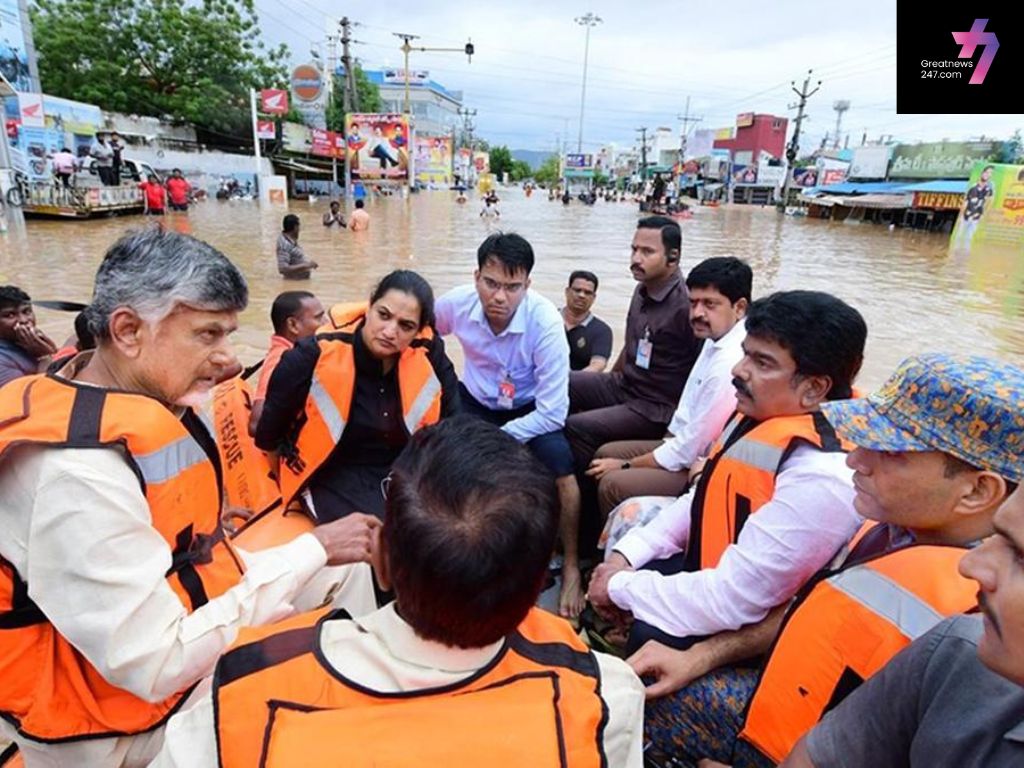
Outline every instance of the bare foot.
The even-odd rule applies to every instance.
[[[562,617],[575,621],[585,606],[586,601],[584,592],[581,587],[581,578],[579,569],[563,565],[562,572],[562,583],[559,600],[559,612]]]

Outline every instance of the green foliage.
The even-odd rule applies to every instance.
[[[552,185],[558,183],[560,176],[560,162],[558,156],[552,155],[546,159],[536,173],[534,173],[534,177],[539,184]]]
[[[506,173],[511,173],[513,162],[511,152],[507,146],[500,146],[490,149],[490,171],[500,178]]]
[[[368,79],[362,68],[356,63],[353,71],[358,102],[356,111],[360,113],[377,113],[381,111],[383,105],[380,95],[379,87]],[[326,119],[328,129],[340,132],[344,129],[345,112],[344,107],[344,97],[345,77],[336,75],[333,79],[333,101],[326,110]]]
[[[530,178],[533,174],[531,167],[525,161],[519,160],[513,160],[510,176],[512,181],[521,181],[525,179]]]
[[[219,131],[243,134],[249,129],[249,88],[285,87],[287,47],[267,49],[260,39],[260,27],[253,0],[35,0],[31,12],[43,90],[47,93],[94,104],[111,111],[169,117]]]

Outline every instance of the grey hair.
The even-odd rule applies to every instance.
[[[241,311],[248,304],[248,288],[242,273],[223,253],[207,243],[186,235],[154,229],[127,234],[113,244],[107,252],[96,274],[93,297],[87,311],[88,327],[98,340],[110,339],[109,320],[114,311],[121,307],[129,307],[147,322],[159,322],[181,304],[208,311]]]

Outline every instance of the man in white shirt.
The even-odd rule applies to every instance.
[[[746,334],[743,319],[751,299],[752,271],[746,263],[734,257],[714,257],[704,260],[691,270],[685,281],[690,301],[690,323],[696,338],[705,340],[684,388],[665,441],[620,441],[606,444],[599,449],[586,474],[598,480],[598,501],[603,520],[622,501],[635,496],[679,496],[687,486],[690,466],[700,457],[704,456],[737,406],[731,371],[743,356],[742,342]]]
[[[569,351],[561,315],[553,303],[530,289],[530,275],[535,261],[531,244],[518,234],[497,232],[487,237],[478,249],[478,268],[474,273],[475,284],[455,288],[436,301],[436,328],[440,335],[455,334],[464,352],[464,367],[460,388],[463,411],[497,425],[522,443],[526,444],[556,478],[561,502],[561,537],[564,557],[560,613],[574,618],[584,606],[578,558],[579,490],[574,474],[573,455],[563,430],[568,411]]]
[[[99,346],[71,360],[58,377],[26,376],[0,389],[0,596],[0,665],[5,671],[0,693],[0,738],[17,741],[27,766],[87,766],[97,768],[146,765],[160,746],[164,722],[235,638],[240,627],[274,622],[291,614],[301,593],[324,566],[367,561],[375,519],[365,515],[314,530],[282,546],[249,555],[226,542],[221,524],[223,489],[216,443],[193,411],[217,382],[239,368],[228,339],[249,296],[245,280],[235,266],[212,246],[184,235],[151,229],[124,237],[109,249],[97,273],[88,319]],[[369,587],[369,568],[360,568],[363,587]],[[319,605],[337,580],[312,599]],[[343,590],[357,577],[346,572]]]
[[[682,650],[705,637],[762,620],[772,608],[786,601],[853,536],[861,522],[853,507],[854,491],[843,444],[817,408],[824,401],[848,398],[862,362],[867,330],[860,313],[832,295],[809,290],[776,293],[752,303],[747,315],[744,357],[733,370],[738,412],[718,440],[693,490],[665,508],[650,523],[629,532],[594,572],[587,595],[599,613],[623,623],[633,618],[627,650],[632,653],[650,638]]]
[[[534,607],[557,532],[558,503],[555,486],[529,451],[500,430],[468,417],[454,417],[417,432],[394,464],[388,486],[386,523],[374,543],[374,567],[382,584],[394,588],[396,602],[355,621],[342,612],[297,617],[270,629],[247,631],[216,667],[211,694],[172,719],[163,750],[152,768],[197,768],[257,764],[260,755],[296,755],[309,765],[376,764],[551,766],[568,753],[579,764],[642,768],[643,685],[622,660],[589,651],[567,622]]]

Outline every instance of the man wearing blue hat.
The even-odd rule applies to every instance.
[[[944,619],[975,607],[977,584],[957,574],[957,565],[965,549],[993,533],[993,516],[1012,486],[1024,478],[1024,467],[1018,459],[1024,434],[1024,371],[989,360],[933,354],[908,359],[879,391],[868,398],[825,403],[820,408],[838,434],[858,447],[848,456],[856,490],[855,509],[869,521],[847,549],[806,585],[791,604],[779,608],[761,624],[717,636],[683,653],[650,643],[630,660],[638,673],[659,678],[647,691],[650,698],[674,695],[648,702],[645,731],[656,752],[692,759],[711,758],[737,767],[778,764],[809,729],[901,650]],[[771,652],[760,670],[729,666],[762,654]],[[872,760],[850,759],[844,751],[842,761],[822,764],[878,765]]]

